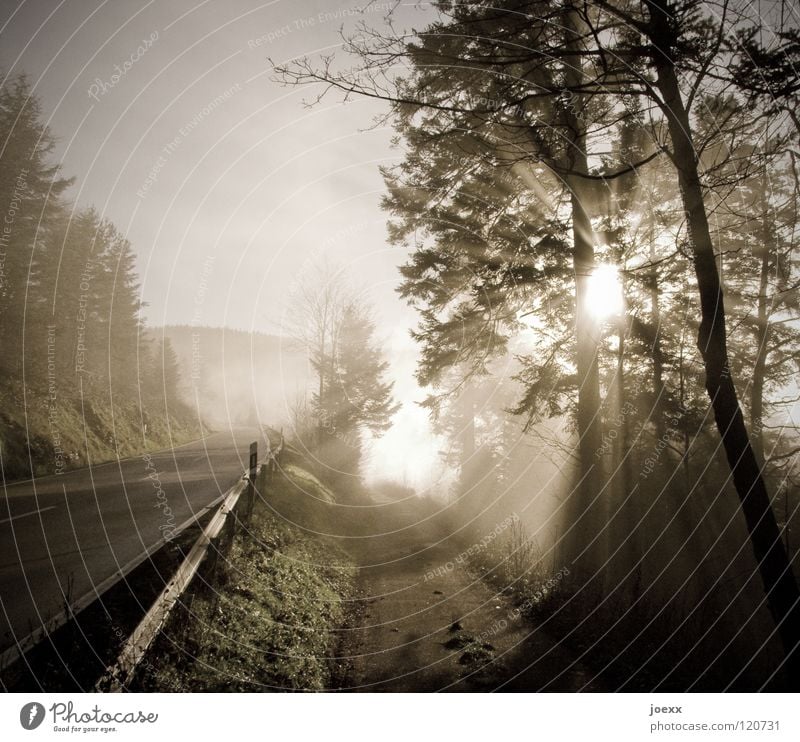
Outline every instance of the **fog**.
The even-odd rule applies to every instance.
[[[384,189],[378,166],[397,161],[386,125],[371,127],[369,122],[385,110],[381,104],[355,100],[345,106],[333,99],[312,110],[302,105],[314,92],[282,87],[271,80],[271,62],[339,46],[341,28],[351,28],[362,18],[379,23],[389,4],[372,2],[363,14],[355,6],[333,9],[324,0],[254,4],[240,0],[224,4],[117,2],[3,5],[0,68],[8,77],[25,72],[43,107],[44,119],[59,139],[55,158],[75,181],[68,194],[78,207],[90,204],[122,230],[136,252],[147,323],[152,326],[179,325],[223,327],[281,336],[296,286],[313,267],[331,258],[352,277],[376,308],[386,338],[392,376],[402,408],[390,433],[372,444],[368,476],[409,482],[422,489],[434,487],[443,475],[436,453],[439,445],[416,402],[423,395],[412,379],[416,349],[406,334],[416,319],[395,293],[403,251],[386,246],[385,218],[378,206]],[[257,405],[260,419],[279,425],[294,399],[282,399],[283,383],[269,389],[253,368],[244,397]],[[238,420],[244,417],[232,398],[243,395],[232,382],[245,377],[239,369],[228,379],[226,403],[207,412],[217,422],[230,404]]]

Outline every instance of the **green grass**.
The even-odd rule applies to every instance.
[[[63,398],[56,400],[51,410],[42,399],[30,397],[25,406],[19,389],[0,388],[0,447],[2,451],[4,476],[7,481],[49,474],[112,460],[187,442],[203,435],[202,427],[187,410],[179,416],[154,411],[146,417],[148,428],[146,437],[142,431],[142,414],[137,404],[114,403],[113,409],[109,402],[91,398],[80,400]]]
[[[216,571],[211,577],[207,576],[208,588],[198,579],[190,588],[189,601],[175,612],[146,661],[136,686],[147,691],[193,690],[212,691],[322,690],[330,686],[335,669],[331,656],[338,640],[337,629],[345,623],[349,597],[354,591],[355,569],[346,555],[333,544],[302,531],[271,511],[267,505],[257,506],[249,525],[237,534],[227,555],[220,555]],[[270,486],[262,479],[258,486],[268,502],[272,496],[289,495],[294,482],[310,483],[313,476],[297,465],[288,467],[290,480],[278,475]]]
[[[336,497],[334,493],[313,474],[307,470],[295,464],[289,463],[282,468],[283,473],[290,479],[297,489],[301,490],[308,496],[329,504],[336,502]]]

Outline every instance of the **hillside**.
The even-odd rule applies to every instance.
[[[0,450],[2,454],[2,477],[6,482],[51,474],[60,474],[65,471],[181,444],[200,437],[204,434],[204,427],[185,405],[171,403],[168,409],[153,398],[141,404],[123,396],[115,397],[112,404],[110,395],[63,392],[54,400],[30,387],[24,396],[20,385],[8,382],[0,387]]]

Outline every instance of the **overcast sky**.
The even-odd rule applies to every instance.
[[[293,283],[323,257],[344,267],[368,291],[381,319],[381,333],[389,347],[398,394],[405,403],[396,428],[381,445],[386,452],[404,446],[405,456],[379,457],[418,463],[388,464],[393,475],[420,484],[436,470],[436,445],[431,445],[423,415],[410,401],[421,396],[412,379],[416,351],[407,335],[415,317],[394,293],[403,252],[386,244],[385,216],[378,207],[383,188],[378,166],[395,161],[400,154],[390,148],[390,129],[369,127],[382,105],[360,99],[342,106],[334,96],[311,110],[302,104],[314,91],[282,87],[271,81],[268,57],[278,62],[300,55],[336,50],[342,26],[351,27],[359,18],[380,26],[389,3],[377,1],[358,13],[365,4],[318,0],[163,2],[65,0],[58,2],[2,2],[0,67],[5,75],[26,72],[57,138],[64,174],[77,177],[71,195],[78,206],[93,205],[128,236],[137,254],[148,323],[196,323],[278,333]],[[403,10],[410,23],[423,18],[419,10]]]

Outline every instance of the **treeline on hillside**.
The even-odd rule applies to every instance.
[[[61,472],[70,467],[129,453],[199,433],[199,426],[177,396],[177,362],[168,342],[152,342],[142,337],[142,312],[134,255],[129,241],[93,208],[78,208],[65,197],[71,182],[51,159],[56,140],[42,122],[40,105],[23,76],[6,80],[0,91],[0,344],[0,431],[4,476],[10,479],[48,472]]]
[[[306,356],[297,345],[277,336],[228,328],[193,325],[168,325],[149,329],[147,333],[154,343],[169,342],[177,357],[180,374],[178,388],[182,399],[195,409],[197,415],[212,426],[268,424],[277,427],[288,423],[295,400],[305,393],[311,373]]]
[[[747,2],[562,2],[512,0],[496,3],[434,3],[435,19],[422,31],[405,35],[364,28],[345,43],[348,60],[302,59],[279,69],[288,84],[325,84],[325,90],[388,100],[402,151],[402,163],[385,169],[391,239],[411,251],[400,293],[419,310],[420,381],[433,389],[428,406],[450,437],[463,476],[457,502],[477,515],[491,508],[536,504],[544,482],[531,476],[531,447],[537,444],[573,467],[573,482],[536,533],[553,532],[542,564],[570,564],[572,597],[558,604],[581,605],[596,637],[623,625],[625,638],[663,629],[637,649],[663,663],[662,649],[700,616],[716,617],[699,634],[716,642],[704,657],[713,663],[725,654],[732,679],[752,656],[747,647],[767,646],[777,627],[790,671],[800,676],[800,593],[793,573],[798,545],[798,435],[790,414],[798,394],[799,306],[797,145],[798,34],[780,2],[762,17]],[[559,421],[567,421],[572,439],[556,434]]]

